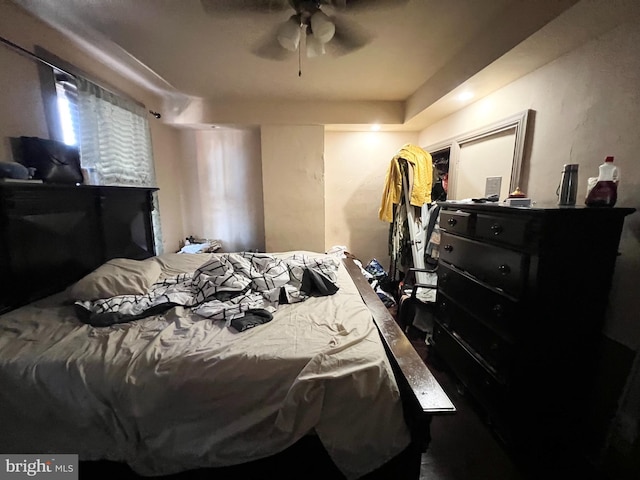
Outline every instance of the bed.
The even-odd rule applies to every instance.
[[[429,442],[429,424],[433,415],[454,413],[454,407],[351,259],[335,259],[337,292],[322,296],[311,296],[295,303],[279,304],[268,322],[240,332],[230,326],[230,321],[203,318],[189,307],[173,305],[157,313],[99,328],[83,322],[69,292],[83,280],[70,284],[64,290],[16,308],[0,316],[0,453],[78,453],[81,463],[80,474],[124,467],[130,476],[159,477],[212,469],[216,472],[242,472],[238,478],[260,478],[277,458],[277,475],[284,478],[303,457],[314,464],[309,470],[330,473],[331,478],[419,478],[420,456]],[[191,255],[171,254],[130,261],[157,265],[139,289],[193,272],[221,253]],[[281,260],[294,255],[326,259],[328,255],[311,252],[287,252],[270,255]]]

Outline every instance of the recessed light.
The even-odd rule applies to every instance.
[[[372,124],[370,128],[371,131],[379,131],[380,129],[381,128],[379,124]]]
[[[470,91],[464,91],[457,95],[457,99],[460,101],[465,101],[470,99],[474,97],[474,94]]]

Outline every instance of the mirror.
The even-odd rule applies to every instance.
[[[510,193],[520,186],[522,165],[524,155],[527,127],[532,111],[526,110],[495,123],[470,132],[464,133],[447,140],[423,148],[435,158],[448,160],[448,170],[446,178],[448,200],[461,200],[471,198],[485,198],[493,194],[497,195],[500,200],[507,198]]]

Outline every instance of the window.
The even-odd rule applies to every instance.
[[[80,146],[82,166],[93,172],[100,185],[155,186],[155,177],[150,134],[146,110],[140,105],[110,92],[80,77],[77,79],[78,95],[77,99],[80,124]]]
[[[150,133],[145,107],[109,91],[80,76],[73,76],[54,69],[57,116],[60,123],[60,133],[65,144],[79,146],[82,167],[87,170],[91,182],[99,185],[152,186],[156,185]],[[152,213],[155,247],[158,254],[163,252],[157,193],[153,194],[155,207]]]
[[[62,72],[54,70],[55,85],[56,91],[56,104],[61,133],[63,142],[68,145],[74,146],[78,145],[78,137],[79,127],[77,103],[77,88],[75,78]]]

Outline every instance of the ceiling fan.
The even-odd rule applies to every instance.
[[[326,53],[325,47],[329,45],[334,55],[343,55],[361,48],[372,40],[372,36],[357,24],[339,13],[345,13],[400,6],[405,4],[410,0],[200,0],[205,12],[214,15],[244,14],[251,13],[274,14],[291,11],[290,17],[284,22],[275,25],[267,35],[251,50],[259,57],[274,60],[282,60],[288,58],[292,52],[300,51],[302,45],[305,49],[307,57],[316,57]],[[325,13],[325,7],[332,15]]]

